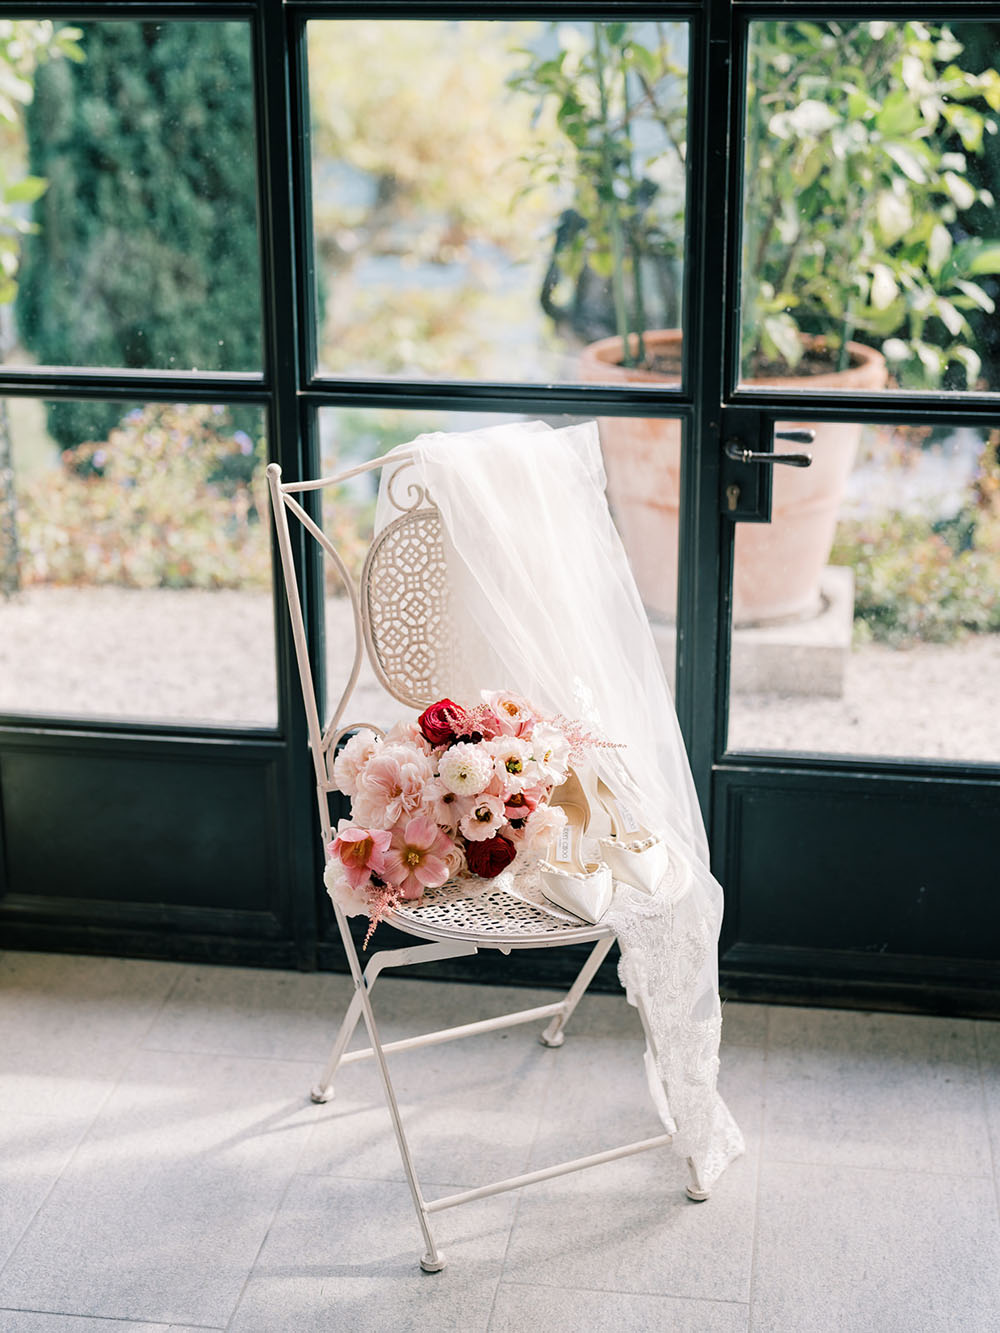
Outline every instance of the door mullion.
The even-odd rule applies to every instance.
[[[691,170],[687,246],[689,275],[688,324],[689,363],[695,395],[695,412],[682,456],[676,704],[705,818],[709,817],[712,767],[721,746],[715,681],[719,678],[724,634],[720,628],[718,590],[723,573],[720,550],[727,540],[717,504],[721,479],[721,405],[725,388],[727,219],[731,205],[727,196],[731,69],[729,43],[732,24],[731,0],[710,0],[704,23],[695,25],[690,93]]]
[[[296,299],[296,218],[293,190],[296,177],[291,135],[302,106],[296,95],[294,55],[299,23],[280,8],[260,0],[255,28],[256,85],[261,147],[260,214],[264,228],[264,277],[268,316],[265,322],[268,371],[273,390],[270,427],[272,456],[291,475],[302,475],[306,465],[298,393],[301,377],[298,303]],[[289,880],[289,913],[299,967],[316,967],[317,928],[315,894],[317,855],[311,784],[303,758],[308,752],[280,573],[274,571],[280,720],[285,743],[281,777],[283,805],[281,864]]]

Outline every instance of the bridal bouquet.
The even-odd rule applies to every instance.
[[[572,756],[589,740],[578,724],[541,717],[525,699],[503,691],[483,694],[481,703],[468,708],[445,698],[427,708],[415,722],[400,722],[382,737],[367,728],[356,732],[336,757],[333,774],[338,789],[351,798],[352,814],[329,847],[324,881],[331,897],[348,914],[367,914],[374,925],[403,900],[414,900],[463,872],[489,879],[501,874],[522,852],[541,851],[566,821],[562,809],[548,805],[554,789],[565,781]]]

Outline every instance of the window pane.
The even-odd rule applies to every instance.
[[[0,73],[19,73],[13,121],[0,126],[0,158],[9,188],[0,209],[5,281],[0,301],[13,303],[13,318],[0,326],[1,358],[11,364],[210,371],[261,370],[260,279],[256,201],[253,85],[248,24],[231,22],[86,22],[72,27],[15,20],[25,57],[14,58],[9,44],[0,47]],[[94,437],[66,426],[59,443],[72,447]]]
[[[996,133],[1000,116],[1000,24],[771,20],[751,23],[744,221],[741,373],[743,381],[810,389],[1000,391],[1000,338],[994,310],[1000,291],[1000,139]]]
[[[610,429],[624,424],[624,419],[600,421],[602,450],[609,479],[609,500],[639,584],[668,678],[673,681],[675,648],[674,611],[676,600],[677,538],[676,472],[679,467],[680,427],[679,421],[629,422],[630,431],[621,435]],[[375,458],[425,432],[472,430],[527,418],[487,414],[330,408],[319,412],[323,475],[330,475]],[[348,481],[336,492],[325,492],[324,524],[356,579],[373,534],[378,475],[369,473]],[[330,568],[326,584],[327,718],[350,674],[354,645],[351,609],[338,575]],[[347,711],[347,721],[363,719],[385,727],[406,711],[381,689],[365,660],[359,686]],[[573,424],[573,417],[546,417],[547,424],[557,427]],[[650,440],[658,461],[650,465]],[[673,504],[670,498],[671,475],[674,479]]]
[[[313,161],[312,202],[317,265],[320,371],[338,375],[614,382],[644,377],[654,384],[679,383],[685,187],[687,28],[675,23],[412,21],[311,21],[308,29]],[[648,367],[636,373],[621,366],[627,333],[630,362]]]
[[[1000,671],[1000,433],[956,425],[935,429],[810,423],[816,432],[813,467],[800,471],[775,467],[773,523],[737,527],[729,735],[730,748],[807,751],[1000,762],[1000,714],[995,701]]]
[[[275,726],[277,719],[273,614],[263,418],[258,409],[199,405],[113,405],[117,424],[92,442],[61,452],[47,429],[46,405],[33,399],[0,400],[0,451],[13,455],[12,483],[0,490],[0,635],[0,711],[7,713]]]

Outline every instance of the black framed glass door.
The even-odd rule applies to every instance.
[[[727,0],[515,5],[269,0],[109,4],[9,6],[16,20],[52,19],[65,49],[39,53],[38,106],[5,143],[7,178],[35,177],[9,204],[26,240],[5,267],[17,338],[0,365],[0,436],[9,448],[20,523],[4,551],[26,586],[0,607],[20,656],[0,683],[1,919],[6,943],[336,967],[294,678],[254,488],[265,456],[294,476],[376,453],[419,432],[515,419],[599,420],[613,504],[674,692],[728,905],[721,972],[731,994],[995,1012],[998,986],[991,850],[1000,776],[995,738],[997,345],[1000,9],[994,4],[769,4]],[[307,568],[307,615],[334,677],[343,659],[343,608]],[[345,540],[363,541],[372,497],[341,496]],[[104,174],[86,191],[59,175],[77,149]],[[812,453],[808,469],[743,460],[771,450]],[[164,497],[157,461],[186,478],[186,494]],[[183,645],[191,679],[166,669]],[[527,959],[523,980],[559,979]],[[783,543],[795,530],[813,553]]]
[[[993,687],[1000,561],[993,495],[998,464],[997,398],[1000,379],[990,318],[998,288],[992,236],[997,231],[994,72],[1000,17],[992,7],[886,7],[884,14],[828,5],[820,22],[805,6],[742,6],[734,12],[730,256],[725,332],[729,381],[718,439],[722,566],[712,808],[713,853],[728,896],[721,965],[732,994],[993,1013],[998,979],[995,838],[1000,786],[1000,747]]]

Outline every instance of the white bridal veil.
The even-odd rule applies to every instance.
[[[678,1153],[693,1160],[705,1189],[743,1148],[742,1136],[716,1090],[721,1017],[717,981],[717,943],[722,913],[722,890],[708,868],[708,847],[690,769],[663,669],[624,549],[608,509],[597,425],[591,422],[556,430],[534,421],[463,433],[425,435],[398,451],[412,457],[413,478],[440,508],[448,548],[454,640],[452,698],[478,698],[481,688],[511,688],[551,714],[582,719],[619,748],[592,751],[607,784],[641,810],[647,826],[666,842],[671,866],[654,895],[620,884],[606,920],[617,931],[621,950],[620,974],[630,1002],[643,1004],[653,1044],[645,1058],[652,1096]],[[385,467],[376,528],[393,518],[384,489],[397,468]]]

